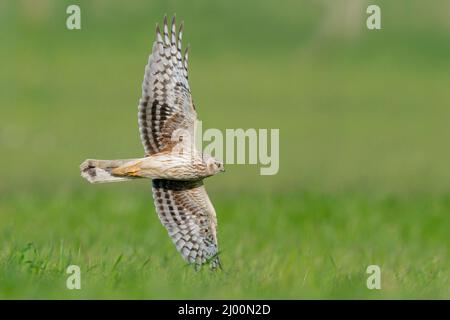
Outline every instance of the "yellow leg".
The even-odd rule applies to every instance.
[[[139,171],[141,170],[140,165],[141,164],[140,162],[131,166],[119,167],[115,168],[110,172],[114,175],[119,176],[126,176],[139,177]]]

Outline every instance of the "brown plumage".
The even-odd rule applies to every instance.
[[[86,160],[81,166],[81,174],[91,183],[113,182],[141,178],[153,178],[153,195],[156,211],[177,249],[185,260],[198,266],[208,262],[213,269],[220,265],[218,256],[217,227],[216,214],[203,185],[203,179],[223,171],[223,164],[212,157],[196,150],[194,137],[197,114],[193,104],[188,79],[188,50],[182,55],[182,23],[177,35],[176,30],[175,18],[173,18],[170,30],[165,16],[162,35],[158,25],[156,29],[156,38],[145,71],[142,87],[142,95],[139,101],[138,112],[139,131],[146,157],[123,160]]]

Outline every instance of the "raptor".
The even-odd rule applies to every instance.
[[[80,164],[81,175],[91,183],[98,183],[124,181],[140,178],[152,179],[152,189],[155,208],[159,218],[178,251],[187,262],[199,266],[209,263],[212,270],[221,265],[218,257],[217,222],[215,210],[208,196],[202,180],[225,170],[223,163],[211,156],[197,150],[194,138],[197,116],[188,81],[188,48],[182,53],[183,22],[177,31],[174,17],[169,30],[167,16],[164,16],[163,34],[157,24],[156,31],[156,40],[153,44],[152,52],[146,65],[141,96],[138,107],[138,120],[140,135],[145,152],[145,156],[141,158],[118,160],[101,160],[89,159]]]

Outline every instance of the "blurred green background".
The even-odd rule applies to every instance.
[[[0,298],[250,298],[449,298],[450,156],[450,89],[450,1],[369,1],[381,7],[382,30],[369,31],[366,26],[368,0],[283,1],[108,1],[4,0],[0,2],[0,153]],[[144,68],[152,47],[155,25],[167,13],[185,21],[184,41],[190,44],[190,86],[204,128],[280,128],[280,172],[274,176],[260,176],[258,165],[228,165],[226,174],[207,180],[207,188],[218,213],[220,245],[226,272],[214,275],[185,268],[155,215],[148,181],[108,185],[88,185],[79,175],[78,165],[86,158],[108,159],[141,156],[143,152],[137,129],[137,108]],[[75,292],[65,289],[65,269],[68,264],[81,265],[83,289]],[[371,264],[381,265],[383,290],[371,291],[365,287],[365,268]],[[82,30],[66,30],[67,5],[78,4],[81,8]]]

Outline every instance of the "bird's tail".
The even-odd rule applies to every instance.
[[[91,183],[100,183],[117,182],[131,180],[136,178],[136,177],[113,174],[112,171],[117,168],[137,160],[138,159],[112,160],[106,160],[86,159],[80,166],[81,176],[83,177]]]

